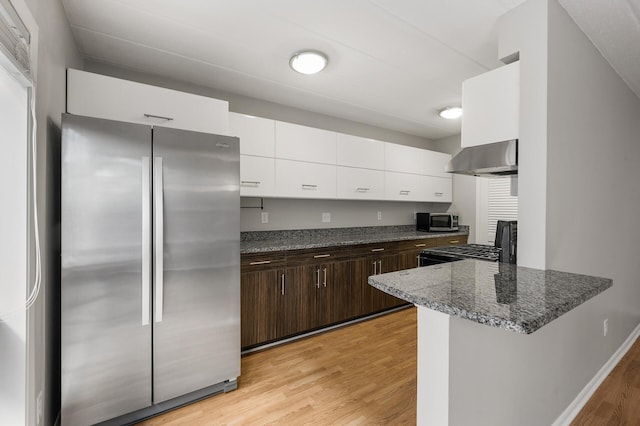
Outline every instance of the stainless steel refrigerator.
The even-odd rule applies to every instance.
[[[84,425],[109,421],[115,424],[128,423],[212,394],[235,389],[240,370],[239,142],[237,138],[63,114],[62,126],[61,241],[62,245],[61,332],[61,424],[66,425]]]

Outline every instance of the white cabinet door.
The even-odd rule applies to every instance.
[[[67,112],[85,116],[168,127],[217,134],[227,135],[229,130],[228,113],[228,102],[220,100],[96,74],[72,69],[67,69]]]
[[[451,179],[452,177],[451,173],[447,173],[444,171],[447,164],[451,159],[451,155],[449,154],[426,150],[425,149],[423,158],[424,160],[423,173],[427,175],[434,176]]]
[[[357,168],[337,166],[337,197],[343,199],[355,199],[378,200],[384,199],[384,184],[385,180],[383,171]]]
[[[390,143],[385,143],[385,170],[395,172],[417,174],[426,174],[424,167],[425,167],[425,150],[407,146]]]
[[[452,202],[452,178],[447,178],[431,176],[424,176],[423,179],[424,197],[424,201],[435,202]]]
[[[335,132],[282,122],[276,120],[276,158],[334,165],[336,164],[336,142],[337,136]]]
[[[276,196],[281,197],[304,198],[336,198],[336,166],[332,165],[309,163],[296,161],[276,159]]]
[[[392,172],[387,171],[385,174],[385,199],[389,200],[406,201],[425,201],[425,192],[423,180],[426,176],[411,174]]]
[[[275,159],[271,158],[240,155],[240,196],[248,196],[271,197],[275,195]]]
[[[518,61],[464,81],[462,85],[462,106],[464,111],[461,128],[461,147],[467,147],[519,138],[519,63]]]
[[[384,142],[366,138],[338,133],[337,136],[337,165],[344,166],[380,170],[384,170]]]
[[[270,119],[255,117],[237,113],[229,112],[229,131],[232,136],[236,136],[240,138],[240,154],[267,157],[275,157],[275,121]]]

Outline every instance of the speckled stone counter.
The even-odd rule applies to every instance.
[[[548,270],[539,270],[501,263],[469,259],[369,277],[369,284],[383,291],[413,303],[450,315],[487,325],[521,333],[529,334],[612,286],[612,279]]]
[[[296,230],[242,232],[240,252],[244,254],[290,250],[319,248],[374,243],[454,236],[461,235],[468,235],[468,226],[461,225],[458,232],[417,232],[414,225],[400,226],[363,227]]]

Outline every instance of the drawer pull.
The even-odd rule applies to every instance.
[[[453,240],[448,242],[451,244],[454,244],[459,243],[459,240]]]
[[[318,186],[319,185],[311,184],[302,184],[302,188],[305,189],[316,189]]]
[[[331,256],[331,254],[322,254],[320,255],[315,255],[313,256],[315,260],[316,259],[323,258],[327,258]]]
[[[385,250],[384,248],[374,248],[376,249],[371,249],[371,252],[381,252]]]
[[[415,246],[416,248],[421,247],[425,247],[426,245],[426,243],[421,243],[423,244],[416,244]]]
[[[398,193],[400,193],[400,195],[410,195],[408,194],[412,191],[408,190],[402,190]]]
[[[360,187],[355,189],[357,190],[355,191],[360,192],[366,192],[370,191],[370,188],[366,188]]]
[[[266,260],[264,261],[258,261],[250,262],[249,265],[252,266],[259,265],[270,264],[271,262],[270,260]]]
[[[143,115],[148,118],[153,118],[169,121],[175,120],[171,117],[168,117],[155,115],[151,114],[144,113]]]
[[[441,192],[435,192],[435,196],[440,196],[438,197],[443,196],[443,193]]]
[[[259,181],[243,181],[245,180],[241,181],[241,184],[246,185],[255,185],[257,186],[261,184],[261,182]]]

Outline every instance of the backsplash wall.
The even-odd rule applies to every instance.
[[[404,225],[415,225],[414,212],[446,212],[450,203],[423,203],[380,201],[281,199],[263,199],[263,210],[255,207],[260,205],[260,198],[243,198],[240,205],[253,208],[241,208],[241,231],[252,231],[300,229],[334,228],[351,227]],[[264,224],[261,221],[263,211],[268,213],[268,223]],[[330,213],[330,222],[322,222],[323,213]],[[381,212],[381,220],[378,220],[378,212]]]

